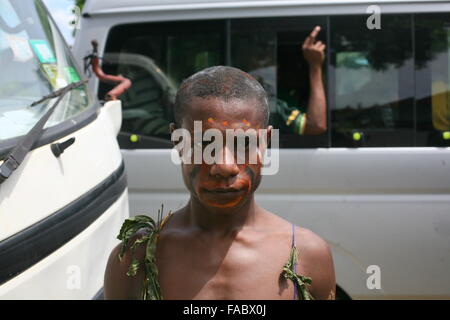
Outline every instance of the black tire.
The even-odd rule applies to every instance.
[[[336,286],[336,300],[352,300],[350,296],[340,287],[337,284]]]

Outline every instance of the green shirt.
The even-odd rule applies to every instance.
[[[306,125],[306,113],[295,107],[289,107],[287,103],[280,99],[274,98],[269,101],[270,111],[270,116],[269,123],[275,128],[280,130],[281,132],[294,134],[299,135],[303,135]]]

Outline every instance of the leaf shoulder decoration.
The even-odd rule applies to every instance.
[[[146,244],[146,252],[144,262],[144,279],[142,291],[142,300],[161,300],[163,299],[158,281],[158,270],[156,264],[156,243],[159,237],[160,232],[168,218],[172,216],[172,211],[165,218],[163,215],[163,204],[158,212],[156,223],[151,217],[144,215],[139,215],[125,220],[121,228],[117,238],[122,241],[122,246],[119,255],[121,261],[128,247],[130,250],[132,260],[127,273],[128,276],[136,276],[137,272],[140,268],[140,264],[139,260],[135,258],[135,251],[137,247]],[[143,236],[139,237],[130,245],[130,239],[140,230],[144,230]]]
[[[297,290],[298,296],[298,300],[314,300],[314,298],[309,291],[309,287],[312,283],[312,278],[308,277],[295,273],[295,265],[298,260],[298,253],[297,249],[294,245],[291,250],[290,256],[286,264],[284,265],[282,273],[285,278],[291,280],[294,284]]]
[[[159,237],[160,232],[166,222],[172,215],[171,211],[164,218],[163,211],[163,204],[158,213],[156,223],[151,217],[144,215],[139,215],[125,220],[121,228],[117,238],[122,241],[122,246],[119,255],[121,261],[128,247],[130,250],[132,260],[127,273],[128,276],[135,276],[140,267],[140,262],[135,257],[135,251],[137,247],[146,244],[146,252],[144,262],[144,280],[142,290],[142,300],[161,300],[163,299],[158,281],[158,270],[156,264],[156,243]],[[308,288],[312,282],[311,278],[295,273],[295,265],[298,259],[298,251],[294,245],[291,250],[290,256],[282,271],[283,276],[293,282],[297,289],[299,300],[314,300],[314,298],[310,293]],[[140,237],[136,238],[130,247],[130,240],[136,232],[143,229],[145,233]]]

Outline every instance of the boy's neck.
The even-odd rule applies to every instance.
[[[261,212],[260,208],[255,204],[253,193],[240,207],[223,209],[224,208],[204,207],[198,200],[193,197],[192,196],[185,208],[188,221],[191,227],[197,228],[205,232],[226,236],[232,234],[246,226],[254,225]]]

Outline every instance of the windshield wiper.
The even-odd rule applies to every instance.
[[[13,171],[17,169],[33,146],[43,133],[44,129],[42,129],[66,93],[86,83],[89,80],[82,80],[70,84],[49,94],[34,102],[30,105],[31,107],[41,103],[51,98],[59,97],[54,104],[23,138],[19,142],[6,157],[2,165],[0,165],[0,184],[10,177]]]

